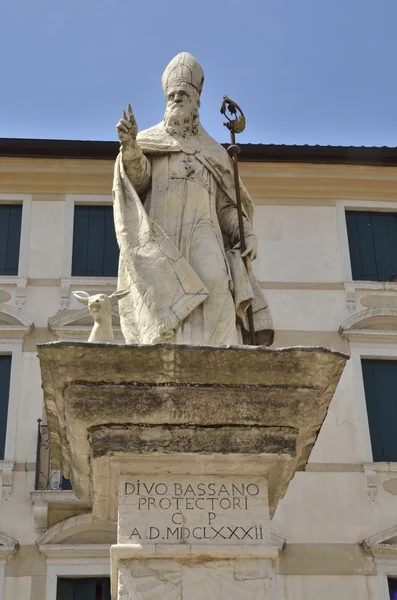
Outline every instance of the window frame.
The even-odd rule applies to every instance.
[[[353,365],[353,370],[356,383],[356,392],[357,412],[363,460],[362,462],[375,465],[384,463],[374,463],[372,449],[368,416],[361,360],[369,359],[382,360],[397,360],[397,346],[392,343],[374,343],[356,342],[350,341],[351,355],[350,359]],[[386,464],[397,466],[397,462],[390,462]]]
[[[104,557],[90,558],[86,556],[82,557],[57,558],[47,558],[46,593],[45,600],[56,600],[57,588],[57,581],[58,577],[74,578],[97,577],[110,577],[110,561],[109,557]],[[78,554],[78,545],[75,549],[75,554]],[[81,564],[83,560],[84,564]]]
[[[350,313],[355,313],[357,305],[356,298],[356,290],[389,291],[397,291],[397,282],[361,281],[357,280],[353,280],[350,257],[350,253],[347,230],[346,215],[346,210],[355,211],[390,212],[397,212],[397,202],[392,202],[369,200],[353,200],[341,199],[336,201],[335,205],[340,248],[343,285],[346,293],[346,307]]]
[[[374,461],[370,429],[370,425],[368,415],[368,411],[367,400],[365,392],[364,377],[363,367],[362,362],[366,360],[383,361],[391,361],[397,364],[397,349],[396,351],[396,357],[389,354],[386,356],[377,355],[375,356],[367,356],[361,355],[360,363],[361,373],[361,380],[362,386],[364,390],[364,396],[365,408],[367,416],[368,434],[370,438],[371,456],[371,460],[375,470],[383,470],[380,465],[391,465],[386,470],[393,471],[397,470],[397,460],[392,461],[387,459]],[[381,353],[385,351],[381,351]]]
[[[9,395],[5,442],[4,460],[0,460],[0,470],[4,472],[8,470],[8,472],[12,471],[16,456],[17,428],[19,406],[20,394],[20,388],[22,365],[22,340],[10,340],[4,339],[0,341],[0,354],[5,355],[11,355],[11,365]],[[2,488],[2,498],[8,499],[11,489],[11,484],[6,486],[3,479]]]
[[[354,280],[352,275],[346,218],[346,211],[353,211],[388,212],[397,212],[397,202],[353,200],[338,200],[336,203],[336,212],[342,258],[342,272],[345,283],[355,283],[357,288],[362,286],[358,284],[363,284],[366,289],[372,282],[368,281]],[[372,283],[380,284],[379,289],[382,289],[382,282],[375,281]],[[395,284],[397,290],[397,282],[390,282]],[[374,289],[372,285],[370,289]]]
[[[32,194],[12,194],[0,193],[0,204],[22,204],[21,228],[20,237],[19,257],[18,266],[18,274],[13,276],[5,275],[0,275],[0,285],[16,285],[16,304],[19,309],[23,308],[26,302],[26,290],[28,274],[30,239],[31,224],[32,204]]]
[[[397,578],[397,560],[394,558],[375,559],[377,570],[377,583],[379,595],[379,600],[390,600],[388,581],[388,578]]]
[[[72,276],[73,237],[74,227],[74,209],[75,205],[98,205],[113,206],[113,199],[112,195],[72,194],[66,194],[65,203],[65,208],[63,238],[62,268],[61,275],[61,307],[65,309],[69,308],[71,289],[72,285],[76,289],[83,289],[88,291],[91,289],[96,290],[105,286],[114,290],[117,285],[117,276],[113,277],[89,277]]]

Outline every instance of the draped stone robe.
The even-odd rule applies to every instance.
[[[132,280],[134,289],[140,286],[138,303],[129,295],[120,301],[120,314],[123,333],[128,343],[149,343],[165,340],[178,343],[213,345],[241,344],[236,314],[243,324],[247,303],[259,295],[257,330],[272,331],[271,318],[256,281],[256,290],[252,290],[253,275],[250,281],[243,266],[239,250],[231,250],[239,241],[238,217],[235,200],[225,184],[231,176],[230,160],[224,149],[202,130],[197,140],[176,142],[160,125],[140,134],[138,142],[145,153],[116,163],[115,176],[115,216],[116,232],[120,246],[119,289],[129,288]],[[142,278],[151,280],[145,292],[129,265],[134,259],[136,272],[142,265],[142,260],[136,263],[137,247],[147,246],[148,233],[144,235],[145,243],[128,240],[128,258],[125,241],[134,227],[143,230],[155,231],[156,243],[168,260],[172,256],[171,276],[175,275],[175,259],[178,265],[177,280],[183,286],[183,298],[172,298],[172,310],[157,317],[154,313],[159,296],[147,295],[157,285],[160,289],[162,277],[173,295],[172,278],[165,273],[167,263],[155,253],[149,271],[146,267]],[[129,183],[144,204],[144,213],[138,208],[139,216],[129,220],[129,228],[125,227],[127,210],[137,201],[126,197],[125,188]],[[246,209],[243,225],[247,236],[253,231]],[[227,156],[213,160],[214,144]],[[150,327],[151,312],[160,327]],[[220,167],[225,164],[229,167],[222,172],[223,180],[219,181]],[[161,312],[167,293],[160,295]],[[213,152],[201,151],[207,144]],[[145,251],[150,261],[150,250]],[[120,228],[120,221],[124,222],[124,228]],[[147,225],[141,224],[147,217]],[[156,283],[155,269],[159,277]],[[236,282],[238,299],[236,304]]]

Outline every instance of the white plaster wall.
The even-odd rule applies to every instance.
[[[22,370],[19,409],[17,428],[16,453],[16,462],[35,462],[36,456],[37,432],[37,419],[42,418],[43,410],[43,395],[41,387],[41,376],[39,363],[36,352],[22,352]]]
[[[280,600],[378,600],[376,590],[372,589],[368,586],[367,578],[363,576],[304,576],[292,575],[284,577],[284,586],[280,586]]]
[[[60,201],[32,201],[31,226],[29,260],[29,277],[34,278],[50,278],[59,277],[61,272],[63,241],[63,226],[65,203]]]
[[[358,543],[365,538],[397,524],[397,507],[396,496],[379,489],[378,496],[374,502],[369,499],[366,492],[365,474],[361,472],[297,472],[290,484],[287,494],[277,508],[274,520],[274,526],[277,533],[292,543]]]
[[[54,285],[55,286],[28,286],[27,291],[27,295],[26,312],[33,321],[36,328],[47,328],[48,324],[48,317],[55,315],[60,308],[60,288]]]
[[[348,316],[345,291],[339,290],[279,290],[266,289],[265,294],[270,306],[276,330],[323,331],[337,332],[340,325]]]
[[[14,471],[12,485],[12,497],[8,500],[0,500],[0,532],[5,534],[17,540],[20,545],[27,545],[35,543],[36,535],[34,531],[31,500],[30,493],[34,488],[34,472]],[[22,594],[21,598],[25,598]]]
[[[21,577],[5,577],[4,590],[4,600],[29,600],[31,595],[32,580],[30,576],[25,576]]]
[[[333,282],[342,280],[342,267],[340,257],[339,239],[335,208],[326,206],[288,206],[260,205],[255,207],[254,228],[259,240],[259,256],[256,267],[256,273],[261,281],[294,281]]]
[[[362,430],[360,428],[357,407],[354,366],[352,362],[348,361],[329,408],[328,413],[310,457],[309,463],[354,463],[359,464],[363,462],[364,443]]]

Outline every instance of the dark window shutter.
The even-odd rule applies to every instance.
[[[388,582],[389,590],[390,600],[397,600],[397,579],[389,578],[388,577]]]
[[[89,578],[85,579],[81,579],[75,580],[75,583],[73,600],[96,600],[97,582],[96,578]]]
[[[4,459],[5,444],[7,423],[7,419],[9,399],[10,373],[11,373],[11,355],[0,355],[0,460]]]
[[[382,461],[391,462],[397,461],[397,437],[396,433],[397,425],[397,361],[366,359],[362,361],[363,376],[373,457],[374,462]]]
[[[19,252],[20,244],[20,238],[22,211],[22,204],[9,204],[11,205],[0,204],[0,275],[18,275]]]
[[[104,578],[102,581],[102,599],[100,600],[111,600],[111,599],[110,578]]]
[[[111,600],[110,591],[110,578],[106,577],[104,578],[81,578],[77,579],[65,578],[58,578],[57,583],[57,595],[56,600]]]
[[[74,581],[76,580],[63,578],[57,578],[57,589],[56,600],[74,600]]]
[[[90,276],[94,277],[117,276],[119,251],[114,228],[112,206],[86,206],[75,206],[74,215],[73,249],[72,262],[72,276]]]
[[[388,281],[394,280],[397,276],[397,213],[391,213],[364,211],[346,211],[346,220],[353,280]]]

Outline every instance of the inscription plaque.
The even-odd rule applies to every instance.
[[[123,479],[120,484],[119,503],[119,543],[154,544],[170,544],[263,545],[268,542],[268,510],[267,489],[265,479],[260,477],[237,477],[199,476],[175,477],[132,477]]]

